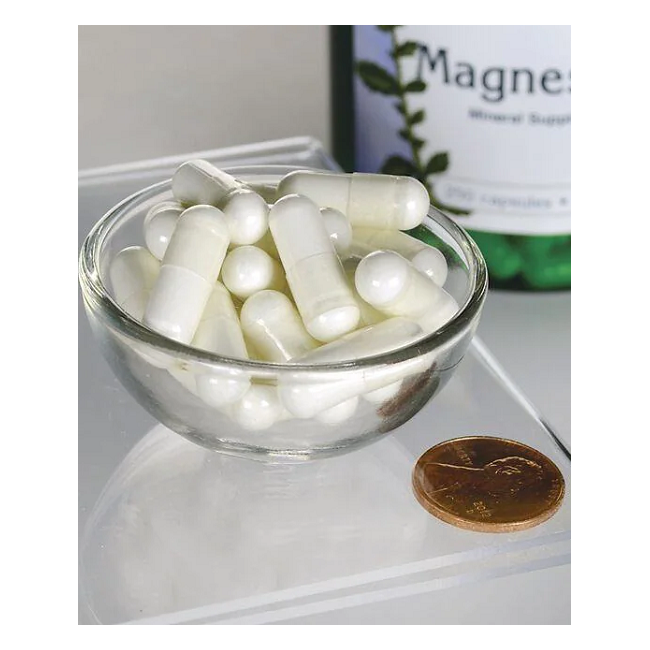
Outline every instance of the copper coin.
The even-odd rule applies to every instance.
[[[452,439],[432,447],[419,458],[413,471],[412,482],[416,498],[428,512],[442,520],[458,527],[487,532],[512,532],[532,527],[549,519],[560,507],[565,492],[565,482],[559,469],[550,459],[540,452],[519,442],[495,437],[476,436]]]

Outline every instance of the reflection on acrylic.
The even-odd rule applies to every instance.
[[[419,556],[430,519],[411,496],[410,477],[413,459],[398,442],[390,437],[359,451],[331,459],[297,464],[270,464],[214,453],[189,442],[159,424],[133,449],[113,475],[90,516],[81,549],[81,576],[83,599],[98,623],[120,623],[310,584],[407,562]]]

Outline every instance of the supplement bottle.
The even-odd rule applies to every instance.
[[[570,26],[333,26],[331,36],[334,155],[346,171],[377,172],[415,176],[428,187],[432,202],[470,232],[486,258],[492,287],[534,290],[570,288]]]

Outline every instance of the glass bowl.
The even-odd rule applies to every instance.
[[[137,402],[167,427],[195,443],[220,452],[272,461],[301,461],[340,454],[376,440],[408,421],[444,387],[461,361],[477,327],[487,291],[487,268],[478,248],[464,230],[432,206],[423,224],[409,233],[443,250],[450,270],[444,288],[455,298],[461,309],[446,325],[424,338],[384,354],[341,362],[315,365],[274,363],[225,357],[176,342],[144,326],[120,308],[113,298],[108,270],[115,255],[127,246],[144,245],[143,220],[149,209],[157,203],[172,199],[170,180],[146,188],[123,200],[98,221],[83,243],[80,255],[79,276],[87,316],[102,352],[117,377]],[[272,194],[274,187],[284,175],[297,167],[267,166],[229,168],[228,172],[251,184],[264,195]],[[206,399],[205,385],[212,389]]]

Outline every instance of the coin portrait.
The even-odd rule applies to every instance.
[[[564,493],[564,480],[557,466],[541,452],[515,441],[486,436],[474,436],[449,440],[431,448],[420,457],[413,471],[413,490],[418,501],[430,513],[448,523],[473,530],[495,532],[507,532],[529,528],[549,519],[560,507]]]

